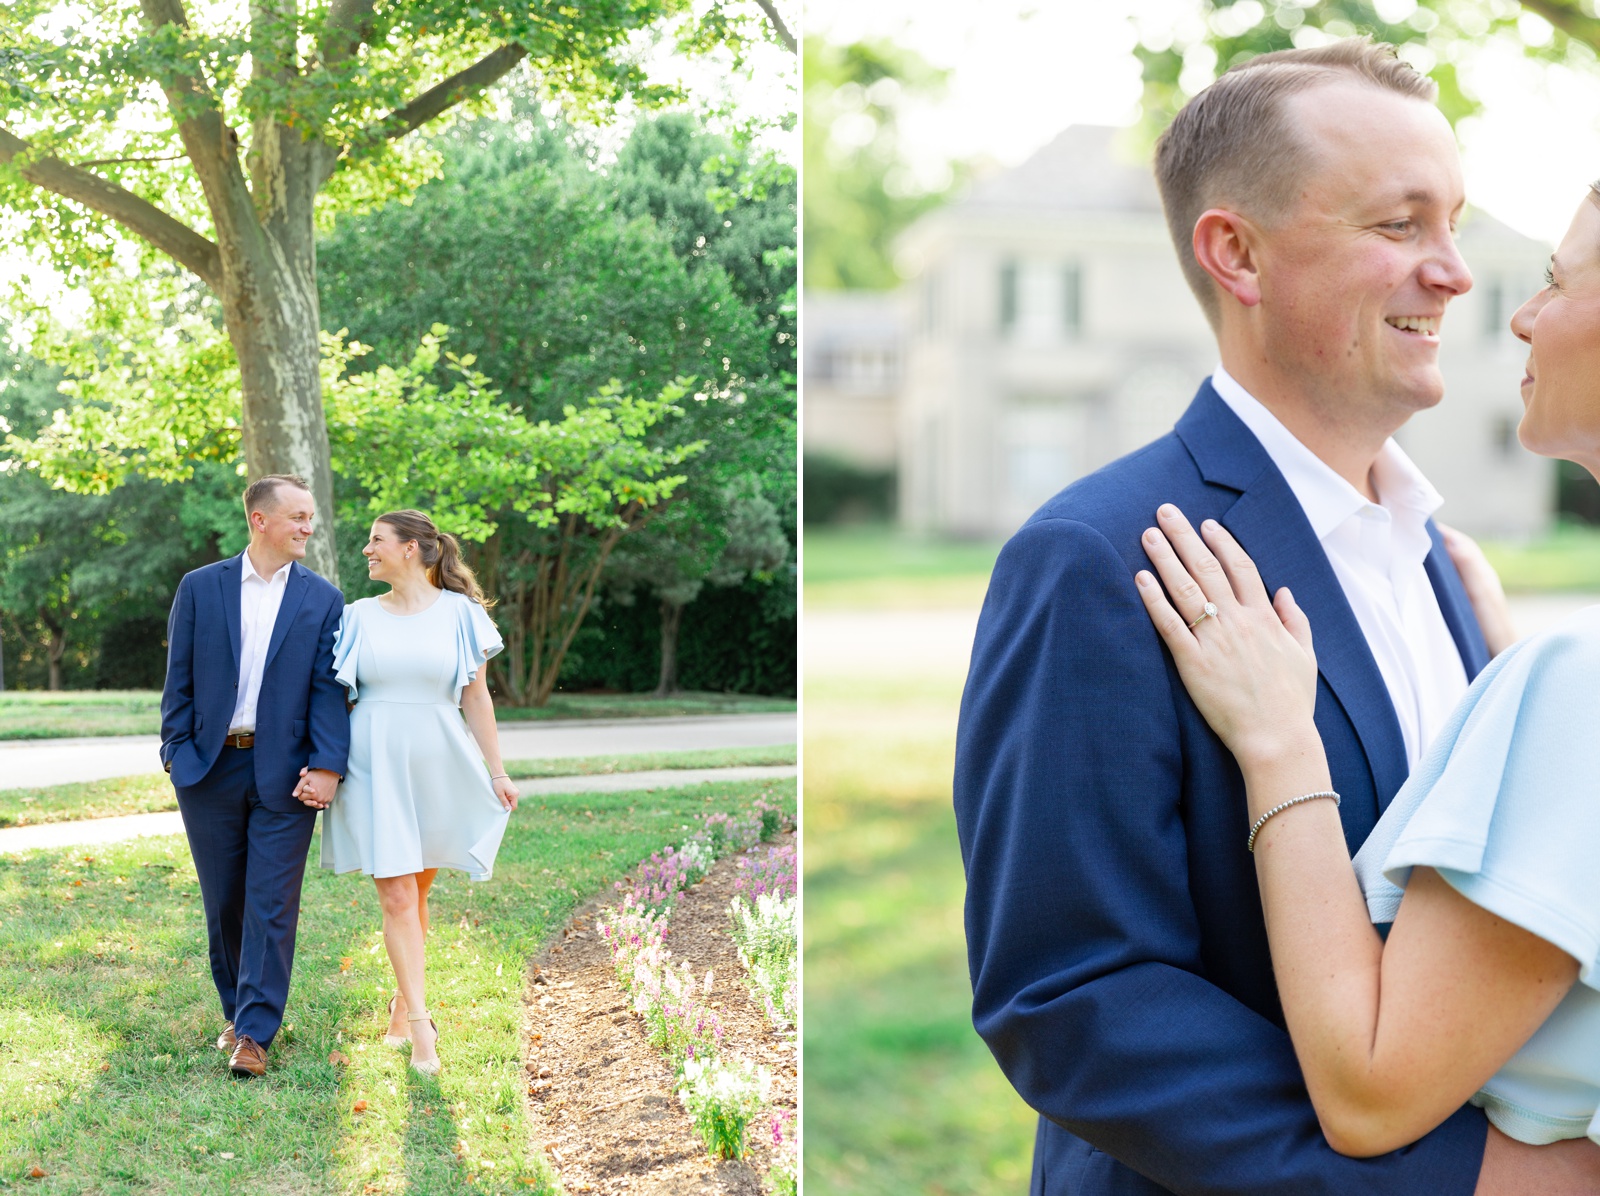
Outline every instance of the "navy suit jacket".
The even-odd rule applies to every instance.
[[[349,724],[344,691],[333,675],[332,646],[345,607],[341,591],[297,562],[292,565],[268,646],[258,703],[253,754],[257,791],[264,806],[282,811],[308,809],[292,796],[303,766],[345,774],[349,744]],[[170,613],[168,666],[162,700],[161,757],[178,789],[198,785],[213,767],[221,751],[243,681],[240,660],[242,555],[191,571],[182,578]]]
[[[960,715],[954,796],[968,889],[965,914],[976,1028],[1019,1093],[1040,1114],[1032,1186],[1033,1193],[1398,1194],[1471,1195],[1481,1163],[1487,1122],[1469,1106],[1413,1146],[1368,1161],[1340,1157],[1325,1144],[1283,1024],[1247,836],[1246,798],[1240,770],[1190,700],[1137,595],[1132,573],[1149,565],[1139,541],[1161,502],[1173,502],[1194,522],[1220,520],[1253,558],[1270,590],[1289,585],[1313,628],[1320,675],[1315,709],[1351,853],[1358,849],[1408,773],[1401,732],[1377,665],[1299,503],[1266,452],[1206,382],[1172,433],[1067,488],[1032,517],[1001,551],[981,614]],[[1470,678],[1487,663],[1488,653],[1460,580],[1430,523],[1434,546],[1425,566]]]

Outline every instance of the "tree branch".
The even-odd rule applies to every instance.
[[[218,96],[197,67],[188,71],[175,72],[170,79],[157,80],[166,95],[186,153],[198,176],[220,238],[253,222],[250,212],[248,189],[238,157],[236,134],[226,126]],[[139,0],[146,20],[157,31],[169,25],[186,31],[189,27],[182,0]]]
[[[1575,40],[1585,43],[1593,49],[1600,50],[1600,20],[1586,14],[1573,4],[1562,0],[1521,0],[1522,7],[1535,13]]]
[[[183,160],[188,156],[184,154],[150,157],[127,157],[90,160],[71,164],[81,168],[86,169],[90,167],[117,164],[144,163],[154,163]]]
[[[519,45],[508,44],[491,52],[477,62],[449,77],[364,130],[362,140],[395,139],[405,135],[442,114],[470,94],[484,89],[505,75],[526,56],[527,51]]]
[[[95,174],[52,157],[43,157],[19,167],[20,174],[33,184],[105,215],[172,257],[216,291],[220,288],[222,276],[220,252],[214,243],[139,196]],[[31,148],[28,143],[0,127],[0,163],[7,164]]]
[[[798,53],[798,45],[795,37],[788,29],[777,12],[772,0],[755,0],[763,11],[783,45],[792,53]]]

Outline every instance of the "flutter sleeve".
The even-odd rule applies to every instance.
[[[1600,990],[1600,758],[1600,608],[1596,606],[1515,647],[1481,676],[1360,852],[1356,864],[1374,921],[1390,921],[1414,866],[1429,866],[1470,901],[1564,950],[1578,960],[1582,983]]]
[[[355,701],[358,697],[356,671],[358,649],[361,632],[359,607],[354,604],[346,604],[333,644],[333,667],[336,680],[346,688],[351,701]]]
[[[502,650],[503,640],[492,619],[481,604],[469,598],[462,597],[458,604],[457,625],[458,646],[457,655],[457,670],[454,687],[455,702],[459,706],[464,690],[476,677],[484,663]]]

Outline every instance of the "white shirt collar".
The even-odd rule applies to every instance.
[[[1352,516],[1369,509],[1375,514],[1381,512],[1410,528],[1420,529],[1443,502],[1442,497],[1392,438],[1386,440],[1375,460],[1371,477],[1380,501],[1374,505],[1294,436],[1271,411],[1252,395],[1218,363],[1212,376],[1212,387],[1263,446],[1299,500],[1317,538],[1323,540]]]
[[[286,581],[293,564],[291,560],[274,573],[271,579],[262,578],[256,570],[247,550],[241,553],[243,564],[243,571],[242,580],[247,580],[253,577],[265,581],[270,584],[281,579]]]

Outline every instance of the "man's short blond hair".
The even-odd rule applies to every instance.
[[[1167,221],[1186,278],[1214,329],[1220,320],[1220,302],[1214,282],[1193,255],[1193,231],[1200,215],[1212,207],[1225,207],[1268,225],[1293,207],[1301,182],[1314,165],[1314,148],[1301,142],[1288,115],[1286,99],[1313,87],[1349,79],[1430,103],[1438,96],[1435,83],[1398,58],[1394,46],[1354,36],[1321,47],[1270,52],[1233,67],[1195,97],[1178,114],[1157,142],[1155,170]]]
[[[277,509],[281,501],[279,494],[280,488],[286,486],[311,493],[311,486],[305,479],[297,475],[283,474],[264,475],[250,484],[243,495],[243,505],[247,516],[256,511],[270,512]]]

